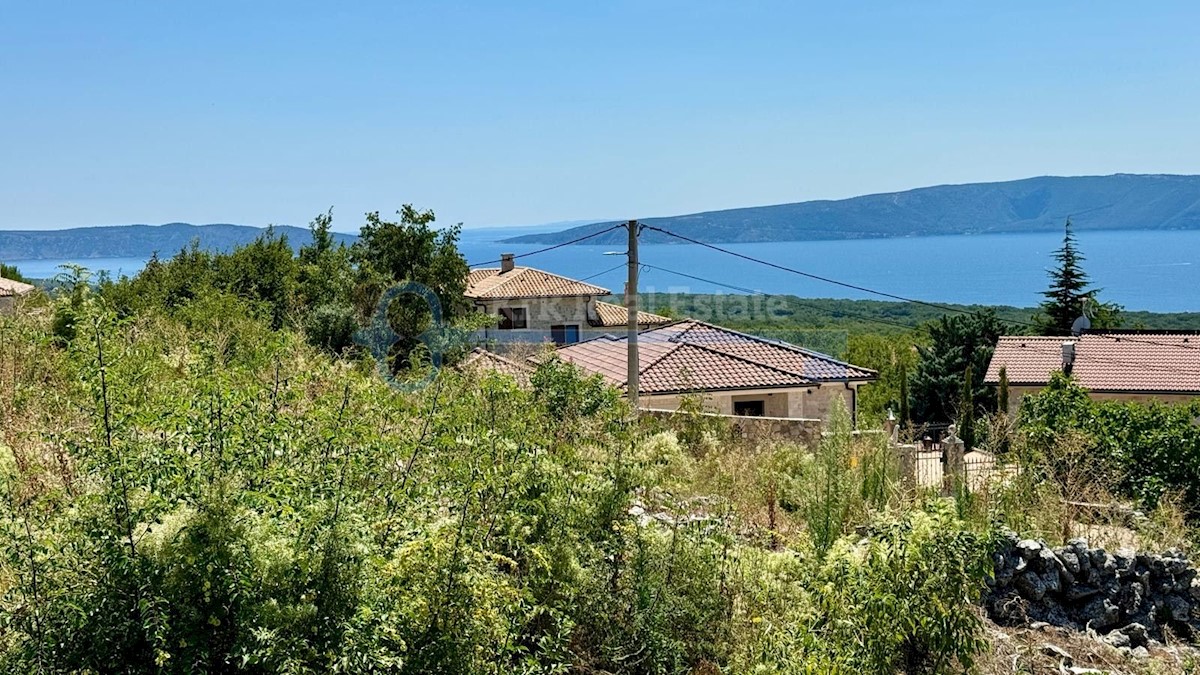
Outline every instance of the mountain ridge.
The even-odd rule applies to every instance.
[[[72,228],[59,230],[0,230],[0,260],[15,260],[125,258],[148,257],[156,253],[161,256],[169,256],[197,241],[201,248],[224,251],[249,243],[270,229],[280,236],[286,236],[290,244],[297,248],[311,241],[311,232],[306,228],[284,225],[268,228],[222,223],[198,225],[177,222],[158,225],[139,224]],[[333,232],[335,241],[350,244],[356,239],[355,235]]]
[[[1101,230],[1200,229],[1200,175],[1150,174],[1116,174],[1105,176],[1044,176],[999,182],[948,184],[846,198],[749,207],[640,219],[644,223],[673,230],[690,237],[713,243],[737,243],[1030,232],[1059,229],[1069,216],[1079,230]],[[604,229],[619,221],[606,221],[555,232],[530,234],[503,240],[510,243],[559,244]],[[615,231],[589,239],[586,244],[609,245],[622,243],[627,235]],[[674,239],[653,230],[642,233],[642,243],[679,243]]]

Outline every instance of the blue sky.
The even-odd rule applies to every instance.
[[[332,205],[337,229],[356,230],[366,210],[392,211],[407,202],[436,210],[440,221],[479,226],[661,215],[897,190],[933,184],[1011,179],[1045,174],[1200,173],[1200,39],[1200,5],[1178,2],[835,3],[662,1],[562,2],[150,2],[76,3],[0,1],[0,118],[4,155],[0,170],[0,229],[21,229],[168,221],[302,224]]]

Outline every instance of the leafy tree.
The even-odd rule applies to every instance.
[[[298,252],[300,301],[304,308],[303,326],[307,338],[311,344],[322,347],[334,353],[338,353],[352,346],[352,338],[357,325],[353,302],[354,269],[350,256],[350,249],[343,244],[335,242],[331,234],[332,214],[332,210],[317,216],[310,225],[313,240]]]
[[[368,316],[374,313],[376,304],[388,287],[401,282],[416,282],[431,290],[440,302],[443,321],[450,322],[468,313],[471,305],[464,295],[469,267],[457,247],[461,226],[453,226],[439,231],[430,226],[436,219],[432,210],[419,211],[411,205],[403,205],[397,221],[384,221],[376,211],[366,215],[367,221],[351,250],[351,260],[358,265],[355,304],[360,316]],[[391,350],[397,368],[410,363],[409,356],[418,343],[418,336],[431,327],[431,315],[424,299],[406,294],[396,298],[389,305],[388,314],[393,330],[401,337]]]
[[[918,347],[919,358],[916,369],[910,381],[913,420],[919,423],[945,423],[956,419],[963,411],[963,400],[970,399],[972,411],[987,411],[995,408],[995,391],[990,387],[982,384],[988,363],[999,337],[1006,332],[1006,328],[992,310],[983,310],[967,315],[945,316],[927,326],[930,343]],[[968,368],[972,372],[968,396],[962,395],[964,387],[962,379]]]
[[[878,371],[879,379],[861,390],[859,402],[859,418],[871,422],[882,421],[890,410],[897,413],[908,406],[902,400],[907,397],[907,386],[904,381],[916,364],[917,353],[914,347],[920,335],[914,331],[906,334],[888,335],[866,334],[849,336],[845,357],[846,361]]]
[[[1090,280],[1080,264],[1086,259],[1078,250],[1069,218],[1066,222],[1063,245],[1053,256],[1058,262],[1058,267],[1050,271],[1051,285],[1042,295],[1047,299],[1040,304],[1040,312],[1033,318],[1041,335],[1069,335],[1076,319],[1084,312],[1085,304],[1089,305],[1094,327],[1114,327],[1120,325],[1121,306],[1113,304],[1099,304],[1096,299],[1099,289],[1089,288]]]
[[[0,263],[0,278],[4,278],[20,282],[29,283],[31,281],[22,275],[16,266],[3,263]]]
[[[216,285],[241,297],[262,304],[271,321],[272,327],[278,329],[289,323],[297,308],[297,301],[299,268],[286,237],[276,235],[271,227],[248,245],[237,248],[229,255],[215,257]]]

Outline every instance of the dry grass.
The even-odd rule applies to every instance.
[[[1181,642],[1155,645],[1149,648],[1149,658],[1139,658],[1122,652],[1086,634],[1052,626],[1044,626],[1037,628],[1001,628],[988,620],[987,629],[993,649],[980,660],[980,671],[983,675],[1046,674],[1098,672],[1119,675],[1189,675],[1200,672],[1200,650]]]

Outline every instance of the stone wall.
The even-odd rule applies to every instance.
[[[771,417],[755,417],[719,414],[715,413],[690,413],[667,409],[653,408],[639,408],[640,414],[669,422],[682,420],[693,414],[698,414],[706,418],[723,420],[732,425],[736,433],[745,438],[756,440],[766,440],[770,439],[787,440],[806,445],[813,445],[820,439],[823,426],[822,421],[817,419],[806,419]]]
[[[1130,649],[1144,648],[1149,640],[1162,638],[1166,628],[1187,637],[1199,626],[1200,586],[1196,569],[1180,551],[1170,550],[1161,555],[1141,553],[1126,549],[1110,552],[1089,546],[1078,538],[1059,548],[1052,548],[1037,540],[1020,540],[1010,532],[993,559],[995,571],[985,603],[989,615],[1001,625],[1017,625],[1038,622],[1080,630],[1094,630],[1115,647]]]

